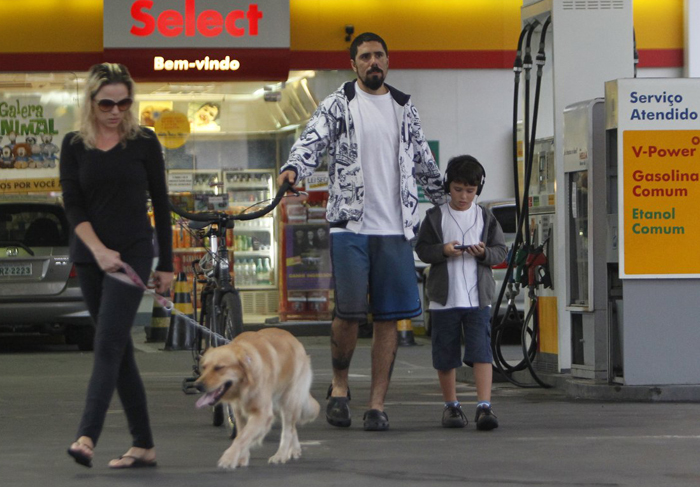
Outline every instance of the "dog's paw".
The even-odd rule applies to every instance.
[[[231,459],[227,455],[223,455],[219,460],[217,466],[218,464],[218,467],[223,469],[232,470],[236,468],[237,466],[237,458],[236,461],[235,461]]]
[[[286,452],[282,453],[278,451],[276,454],[269,458],[268,463],[273,464],[282,464],[286,463],[289,459],[289,455],[288,452]]]
[[[283,450],[281,449],[277,451],[275,455],[269,458],[268,463],[275,464],[283,464],[292,459],[297,459],[301,457],[301,448],[290,447],[290,448]]]
[[[249,452],[242,453],[237,449],[229,448],[221,457],[218,462],[218,467],[224,469],[232,470],[238,467],[244,467],[248,466],[250,456]]]

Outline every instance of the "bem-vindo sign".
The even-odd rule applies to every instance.
[[[289,48],[289,0],[112,0],[104,3],[104,49],[143,48],[235,48],[262,49]]]

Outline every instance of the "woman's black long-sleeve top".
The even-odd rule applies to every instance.
[[[164,162],[160,144],[155,134],[147,129],[141,129],[143,134],[105,151],[98,149],[87,149],[74,132],[67,134],[63,141],[60,156],[60,179],[67,216],[73,228],[85,221],[90,222],[98,237],[106,247],[119,252],[122,256],[145,257],[153,255],[153,231],[147,214],[147,201],[150,196],[154,211],[159,260],[156,269],[160,271],[172,271],[172,232]],[[74,236],[71,243],[71,260],[76,263],[94,263],[95,259],[82,241]]]

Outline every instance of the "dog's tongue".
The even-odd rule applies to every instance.
[[[207,393],[203,396],[196,402],[196,406],[197,408],[201,408],[214,405],[216,401],[216,391],[212,392]]]

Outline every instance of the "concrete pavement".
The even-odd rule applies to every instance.
[[[459,394],[471,423],[465,430],[447,430],[440,427],[442,404],[436,375],[431,366],[429,341],[417,336],[418,346],[400,348],[386,407],[391,424],[388,432],[363,432],[361,418],[368,400],[370,340],[361,338],[351,368],[353,426],[347,429],[332,428],[322,414],[315,422],[300,429],[303,457],[284,465],[267,465],[267,460],[276,450],[280,430],[275,426],[262,446],[252,450],[250,467],[229,471],[218,470],[215,463],[229,443],[223,427],[212,427],[210,412],[193,408],[197,396],[182,394],[180,381],[191,374],[191,352],[163,352],[161,344],[144,344],[142,332],[137,331],[138,360],[146,386],[158,453],[159,468],[115,472],[106,467],[107,462],[127,450],[130,440],[119,401],[115,399],[95,455],[93,469],[78,466],[64,452],[74,437],[83,403],[93,355],[60,345],[33,347],[0,347],[0,433],[0,485],[5,487],[66,486],[235,486],[428,486],[477,485],[676,486],[700,484],[700,465],[696,462],[700,444],[700,403],[644,403],[572,401],[559,390],[521,389],[504,382],[494,386],[493,405],[501,426],[492,432],[477,432],[472,424],[476,390],[469,384],[460,385]],[[316,372],[312,393],[325,407],[325,394],[330,378],[328,337],[302,337]]]

